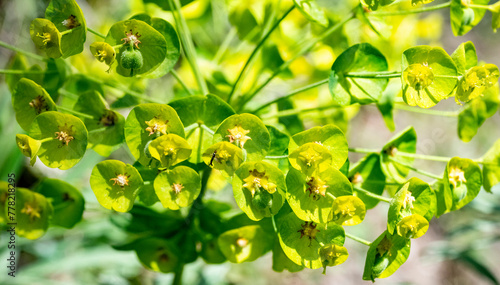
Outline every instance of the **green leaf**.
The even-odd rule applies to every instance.
[[[399,221],[396,227],[397,231],[397,234],[403,237],[416,239],[424,235],[427,231],[429,227],[429,221],[420,215],[416,214],[411,214],[413,215],[406,216]]]
[[[63,35],[61,39],[61,46],[62,56],[65,58],[82,52],[84,48],[84,44],[86,40],[86,21],[80,8],[75,0],[51,0],[45,12],[45,17],[49,20],[54,23],[58,30],[62,32],[70,30],[72,31]]]
[[[179,211],[175,211],[167,210],[160,213],[148,207],[143,206],[137,203],[126,216],[120,213],[116,213],[110,216],[110,221],[119,228],[129,233],[138,234],[142,236],[154,234],[158,236],[172,236],[181,231],[185,226],[185,217],[183,217]],[[134,248],[130,248],[125,250],[130,250]]]
[[[124,136],[123,132],[125,123],[125,118],[118,112],[110,110],[108,104],[97,91],[89,91],[82,94],[78,98],[78,100],[74,106],[74,110],[84,114],[90,115],[94,118],[80,117],[83,121],[88,131],[92,131],[92,135],[89,138],[89,148],[91,148],[102,156],[107,157],[124,141]]]
[[[233,176],[234,172],[238,169],[243,161],[243,150],[228,142],[220,142],[213,145],[206,150],[202,155],[203,161],[208,165],[215,169],[219,170],[224,174],[228,176]]]
[[[15,176],[11,177],[9,174],[9,179],[11,183],[8,183],[5,181],[0,180],[0,223],[5,224],[9,222],[8,219],[8,203],[16,199],[14,195],[15,191],[14,184],[14,180]],[[13,223],[15,217],[11,217]]]
[[[283,272],[285,269],[292,273],[298,272],[305,268],[304,267],[297,264],[290,260],[286,255],[280,245],[279,240],[276,240],[273,247],[272,252],[273,252],[272,261],[273,259],[272,265],[272,269],[277,272]]]
[[[457,81],[457,67],[452,59],[442,48],[426,46],[416,46],[408,49],[403,52],[402,63],[402,70],[403,98],[406,103],[411,106],[418,106],[422,108],[430,108],[442,100],[448,98],[455,88]]]
[[[473,200],[478,194],[482,185],[482,174],[478,164],[469,159],[454,157],[448,163],[444,175],[443,180],[445,192],[446,193],[451,196],[452,204],[450,211],[458,210]]]
[[[395,162],[398,161],[407,164],[413,164],[414,158],[397,155],[398,151],[409,153],[416,153],[416,133],[412,126],[397,134],[383,147],[381,154],[381,166],[383,171],[386,176],[391,178],[400,183],[404,183],[408,174],[410,169]]]
[[[46,19],[36,18],[31,22],[30,29],[30,34],[31,38],[35,45],[39,49],[44,50],[49,58],[58,58],[62,56],[61,45],[61,35],[59,31],[54,24],[50,21]]]
[[[392,235],[385,231],[371,244],[367,254],[363,275],[363,280],[375,280],[375,278],[386,278],[393,274],[408,258],[410,251],[411,240],[402,237],[396,234]]]
[[[286,177],[286,183],[288,191],[286,194],[287,201],[294,212],[299,218],[305,221],[313,221],[317,223],[325,223],[329,221],[332,210],[332,204],[335,198],[341,196],[352,195],[352,186],[348,179],[339,171],[331,167],[321,172],[316,172],[311,176],[307,176],[300,172],[294,169],[290,169]]]
[[[458,46],[456,50],[452,53],[451,57],[453,60],[457,68],[458,74],[463,75],[469,69],[476,66],[478,62],[477,61],[477,57],[476,50],[474,44],[470,41],[462,43]]]
[[[17,121],[22,128],[27,131],[30,127],[35,117],[41,113],[48,111],[53,111],[57,110],[55,103],[45,89],[30,79],[21,78],[18,83],[15,91],[12,96],[12,102]]]
[[[413,215],[418,215],[429,222],[434,215],[436,204],[436,198],[434,193],[428,184],[419,179],[414,177],[402,186],[394,196],[390,204],[388,212],[388,220],[387,229],[390,234],[394,234],[394,230],[400,227],[401,223],[409,223],[422,220],[415,217],[411,219],[408,219],[403,222],[401,221],[406,218]],[[413,238],[417,238],[417,232],[412,233],[408,233],[409,235],[413,234]],[[420,229],[420,226],[415,226],[415,229]],[[404,236],[405,238],[409,238],[408,236]]]
[[[63,59],[59,58],[57,59],[51,59],[47,61],[47,65],[46,69],[47,71],[44,75],[43,82],[43,86],[51,96],[55,102],[59,96],[58,91],[66,83],[67,74],[71,72],[70,67]]]
[[[218,239],[218,244],[222,252],[229,261],[235,263],[249,262],[255,260],[266,253],[267,251],[271,250],[273,244],[274,238],[259,225],[251,225],[227,231],[220,235]]]
[[[486,191],[491,193],[491,189],[500,182],[500,140],[497,140],[493,146],[486,153],[481,160],[484,162],[483,169],[483,186]]]
[[[351,169],[348,176],[351,183],[354,185],[378,195],[383,193],[385,186],[385,175],[382,170],[379,155],[375,153],[372,153],[367,155],[355,164]],[[379,200],[366,195],[362,192],[359,192],[354,189],[356,196],[360,198],[364,203],[367,209],[374,208],[378,204]]]
[[[158,78],[163,76],[172,70],[175,65],[179,59],[180,55],[180,45],[179,38],[175,29],[170,23],[163,19],[159,18],[152,18],[146,14],[139,14],[132,17],[131,19],[135,19],[143,21],[152,26],[156,30],[163,35],[166,41],[167,47],[166,56],[164,60],[158,68],[149,73],[144,75],[148,78]]]
[[[389,130],[394,133],[396,127],[394,122],[393,113],[395,98],[401,90],[399,84],[391,84],[383,91],[382,95],[377,103],[377,107],[382,115],[384,122]]]
[[[361,0],[361,3],[370,10],[373,11],[377,10],[380,7],[386,6],[391,4],[396,1],[394,0]]]
[[[340,225],[345,226],[353,226],[361,223],[364,219],[366,213],[366,209],[365,205],[361,199],[355,196],[342,196],[336,198],[333,202],[330,220]]]
[[[66,228],[73,228],[77,223],[81,221],[85,205],[85,201],[79,190],[78,190],[70,184],[60,180],[47,178],[42,180],[42,182],[37,186],[35,191],[47,197],[53,207],[53,216],[50,223]]]
[[[450,19],[452,31],[455,36],[461,36],[467,33],[480,22],[484,15],[487,9],[474,8],[467,7],[467,4],[480,5],[487,5],[490,0],[469,0],[463,4],[462,0],[452,0],[450,7]]]
[[[275,127],[270,125],[266,125],[267,130],[270,134],[270,148],[267,154],[267,155],[274,156],[284,155],[287,151],[290,140],[290,137],[286,134],[279,130]]]
[[[33,81],[38,84],[42,82],[44,74],[5,74],[5,80],[11,93],[14,93],[17,85],[20,79],[25,78],[29,79]],[[39,65],[33,65],[30,69],[26,58],[21,54],[17,53],[9,59],[9,61],[6,66],[6,69],[12,70],[42,71]]]
[[[281,208],[285,200],[286,187],[284,174],[276,167],[266,162],[246,162],[241,165],[236,172],[232,182],[234,196],[238,205],[248,216],[251,220],[260,220],[265,217],[270,217],[276,214]]]
[[[201,246],[201,250],[200,255],[207,264],[220,264],[226,262],[227,260],[220,248],[218,242],[218,236],[207,241],[204,241]]]
[[[343,228],[335,223],[321,224],[316,224],[312,222],[305,222],[301,220],[293,213],[290,213],[277,218],[278,235],[281,247],[288,258],[297,264],[311,269],[315,269],[323,267],[324,255],[324,250],[332,245],[343,246],[345,239],[345,234]]]
[[[500,28],[500,2],[496,2],[490,5],[490,6],[492,14],[492,28],[495,33],[498,28]]]
[[[135,244],[134,249],[141,264],[148,269],[158,272],[166,273],[173,272],[180,266],[180,254],[175,246],[170,241],[163,239],[150,237],[142,239]]]
[[[38,155],[41,161],[47,166],[53,168],[57,168],[64,170],[71,168],[79,162],[85,153],[87,146],[88,131],[82,121],[75,116],[52,111],[47,111],[37,116],[30,127],[29,134],[33,139],[40,140],[45,139],[40,148]]]
[[[324,27],[328,27],[329,22],[325,12],[317,3],[316,0],[294,0],[294,3],[297,8],[302,14],[302,15],[310,21],[314,23],[316,23]]]
[[[214,143],[222,141],[228,141],[244,149],[247,153],[247,160],[260,160],[264,158],[270,146],[270,136],[265,125],[257,116],[250,114],[237,114],[231,116],[224,120],[218,128],[214,135]]]
[[[467,70],[463,77],[460,80],[457,87],[456,98],[457,103],[463,102],[467,102],[482,95],[485,90],[489,88],[498,83],[498,80],[500,76],[499,70],[497,66],[493,64],[484,64],[484,65],[472,67],[471,69]]]
[[[154,181],[154,188],[157,196],[164,207],[174,210],[178,210],[182,207],[186,207],[191,205],[200,193],[201,187],[201,179],[197,172],[191,168],[186,166],[178,166],[171,170],[168,170],[159,174]]]
[[[315,143],[326,148],[330,153],[332,157],[332,166],[337,169],[340,169],[344,164],[348,155],[348,148],[347,141],[342,131],[334,125],[329,124],[322,127],[314,127],[306,131],[295,134],[290,141],[289,148],[289,153],[291,153],[301,146],[307,143]]]
[[[172,10],[169,4],[169,1],[167,0],[143,0],[144,3],[153,3],[157,5],[162,9],[166,11],[170,11]],[[182,7],[194,1],[195,0],[180,0],[181,7]],[[175,10],[175,7],[174,8]]]
[[[150,153],[152,157],[160,161],[163,167],[168,168],[181,162],[189,158],[191,154],[192,150],[187,141],[183,138],[177,135],[173,134],[167,134],[159,137],[155,139],[150,143],[148,148]]]
[[[314,172],[322,171],[332,166],[332,156],[327,148],[317,143],[305,143],[298,148],[291,152],[288,158],[291,166],[296,169],[307,175],[310,175]]]
[[[225,102],[216,95],[209,94],[206,96],[191,96],[172,101],[168,104],[174,108],[179,115],[182,122],[186,127],[195,124],[203,124],[213,130],[215,130],[222,121],[230,116],[235,114],[234,110]],[[212,145],[213,137],[210,133],[205,130],[201,131],[201,128],[196,128],[186,134],[187,142],[193,147],[193,154],[189,159],[190,162],[195,163],[201,162],[202,149],[203,151]],[[203,135],[200,147],[200,134]]]
[[[112,209],[119,212],[128,212],[133,206],[136,197],[143,183],[143,181],[138,171],[133,166],[117,160],[107,160],[96,164],[92,171],[90,179],[90,185],[97,199],[101,205],[107,209]]]
[[[44,235],[48,228],[49,224],[49,220],[52,215],[53,211],[52,205],[50,203],[47,198],[40,194],[23,188],[16,188],[16,195],[15,220],[10,222],[17,223],[16,228],[16,235],[22,237],[32,240],[37,239]]]
[[[329,83],[330,92],[333,97],[334,102],[341,106],[347,106],[355,103],[366,104],[377,102],[381,96],[388,83],[389,78],[357,78],[348,76],[349,73],[378,72],[383,72],[388,70],[388,64],[384,55],[369,43],[363,43],[354,45],[347,49],[337,58],[332,66]]]
[[[151,165],[153,167],[159,166],[159,162],[150,155],[148,147],[150,142],[160,136],[172,133],[184,137],[184,128],[177,114],[173,108],[164,104],[149,103],[138,105],[130,112],[125,122],[124,131],[126,142],[132,154],[139,162],[145,166]]]
[[[133,19],[115,23],[110,29],[106,37],[105,42],[109,43],[111,46],[122,45],[122,46],[118,51],[116,56],[118,63],[116,70],[118,74],[125,76],[137,75],[151,72],[160,66],[165,59],[167,52],[167,44],[163,35],[145,22]],[[136,47],[142,56],[143,60],[143,64],[140,68],[132,70],[122,67],[122,53],[130,48],[129,44],[124,44],[123,38],[133,38],[139,40]]]
[[[478,130],[488,117],[489,118],[495,114],[500,104],[499,90],[498,85],[487,89],[484,91],[483,96],[473,99],[471,102],[467,103],[458,115],[458,135],[461,140],[465,142],[468,142],[477,134]]]

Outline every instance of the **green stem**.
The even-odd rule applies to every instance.
[[[0,74],[38,74],[57,73],[56,71],[49,71],[31,70],[22,70],[4,69],[0,69]]]
[[[327,78],[303,87],[295,90],[284,96],[276,99],[270,102],[266,103],[253,111],[249,112],[254,114],[267,107],[282,100],[284,100],[308,90],[309,90],[327,83],[329,82],[329,79]]]
[[[170,72],[174,77],[176,79],[189,95],[194,95],[193,93],[187,86],[179,76],[177,72],[176,71],[172,69]]]
[[[174,273],[174,278],[172,282],[172,285],[181,285],[182,283],[182,277],[184,268],[184,264],[179,264],[177,268]]]
[[[372,79],[381,78],[381,79],[388,78],[396,78],[401,77],[401,72],[394,71],[390,71],[388,72],[354,72],[348,73],[344,75],[345,77],[358,78],[374,78]]]
[[[345,235],[346,237],[351,239],[362,244],[369,246],[371,246],[372,243],[363,239],[353,235],[346,232],[345,231]]]
[[[492,12],[496,11],[495,10],[491,5],[487,5],[473,4],[467,4],[469,5],[464,5],[464,7],[471,8],[475,9],[488,10]]]
[[[202,150],[203,134],[204,129],[200,127],[199,131],[198,146],[197,159],[197,163],[201,163],[202,161],[202,157],[201,159],[202,154]]]
[[[435,161],[448,162],[451,160],[451,157],[447,157],[428,155],[420,154],[410,153],[398,151],[395,155],[399,156],[418,159]]]
[[[294,109],[281,111],[274,114],[264,116],[260,117],[263,119],[267,119],[284,117],[294,115],[302,114],[310,112],[319,111],[334,108],[339,108],[338,104],[329,104],[331,105],[327,105],[319,107],[304,109]]]
[[[391,200],[393,199],[379,195],[376,194],[369,191],[356,186],[353,186],[353,189],[364,194],[366,194],[365,195],[378,200],[381,201],[388,203],[391,203]]]
[[[198,123],[194,123],[184,128],[185,133],[187,133],[192,130],[200,126],[199,125]]]
[[[451,117],[457,117],[460,113],[456,111],[443,111],[439,110],[425,109],[417,107],[411,107],[406,105],[400,104],[395,104],[394,107],[396,109],[412,112],[436,116]]]
[[[146,101],[155,103],[164,104],[164,102],[154,98],[146,97],[141,93],[134,91],[128,87],[121,85],[118,83],[107,80],[101,80],[93,77],[87,76],[88,79],[115,89],[123,92],[139,99],[146,100]]]
[[[79,98],[79,95],[64,89],[60,89],[59,88],[58,93],[65,96],[69,96],[77,99]]]
[[[336,199],[337,199],[332,193],[328,192],[326,192],[327,195],[335,200]]]
[[[226,37],[223,42],[222,42],[213,59],[213,61],[215,64],[219,64],[219,63],[223,57],[227,50],[230,44],[233,40],[237,34],[236,28],[232,27],[229,31]]]
[[[106,37],[106,36],[88,27],[87,26],[87,31],[88,31],[93,34],[103,39],[107,38]]]
[[[426,12],[433,11],[450,7],[451,3],[451,1],[438,5],[424,7],[417,9],[408,10],[394,11],[382,11],[368,12],[368,16],[375,16],[382,17],[391,16],[406,15],[411,14],[422,13]]]
[[[196,199],[193,203],[188,214],[186,218],[186,224],[189,226],[193,221],[194,216],[201,210],[203,202],[203,197],[205,194],[207,187],[207,183],[211,174],[212,168],[208,167],[201,171],[203,171],[201,179],[201,188],[199,196]]]
[[[49,59],[30,52],[24,50],[11,45],[4,42],[0,40],[0,46],[2,46],[3,47],[24,55],[32,58],[35,59],[43,61],[48,61]]]
[[[288,155],[281,155],[279,156],[265,156],[265,159],[274,160],[284,159],[288,158]]]
[[[355,13],[351,13],[351,14],[341,21],[332,27],[328,29],[319,37],[314,40],[312,40],[306,45],[293,57],[285,62],[264,82],[260,85],[248,96],[244,100],[240,106],[238,111],[242,110],[247,103],[252,99],[278,75],[282,72],[287,69],[290,64],[303,55],[309,51],[318,43],[322,41],[333,33],[339,29],[346,23],[355,17]]]
[[[203,124],[202,124],[199,126],[213,136],[215,132],[212,130],[207,126]]]
[[[380,153],[380,151],[375,149],[358,148],[348,148],[348,151],[358,153],[367,153],[365,154],[374,153]]]
[[[76,111],[72,109],[61,106],[57,106],[57,109],[60,110],[77,115],[78,116],[94,120],[96,120],[97,119],[93,116],[83,113]]]
[[[295,7],[295,5],[292,6],[292,7],[287,10],[284,14],[267,32],[262,38],[255,48],[254,49],[241,70],[238,77],[235,82],[231,91],[227,99],[227,102],[230,103],[232,98],[235,93],[239,92],[240,84],[241,80],[247,69],[250,65],[254,58],[263,46],[266,41],[272,33],[279,25],[283,20]]]
[[[180,35],[186,57],[193,71],[194,75],[203,95],[205,95],[209,93],[207,85],[202,75],[198,66],[196,56],[196,52],[187,23],[181,11],[181,5],[179,0],[169,0],[170,7],[173,7],[172,13],[174,17],[178,31]]]
[[[393,158],[389,156],[389,160],[400,165],[405,167],[415,172],[433,179],[440,180],[443,178],[439,176],[429,172],[416,168],[409,164],[396,160]]]
[[[103,132],[101,131],[105,131],[109,128],[107,127],[103,127],[101,128],[90,130],[88,132],[89,134]]]
[[[42,144],[42,143],[50,141],[54,139],[53,137],[49,137],[44,139],[39,140],[40,143]]]
[[[150,185],[155,182],[151,181],[143,181],[143,185]]]

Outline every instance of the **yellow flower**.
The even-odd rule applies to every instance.
[[[269,181],[269,177],[265,175],[265,172],[260,172],[256,169],[249,171],[250,175],[246,178],[242,180],[246,183],[242,186],[246,188],[251,192],[253,198],[257,188],[258,189],[263,188],[271,194],[273,194],[276,190],[277,185]]]
[[[252,139],[246,135],[251,132],[248,130],[243,129],[241,126],[236,126],[232,129],[231,129],[226,130],[231,134],[225,136],[229,138],[229,142],[232,143],[236,141],[238,143],[243,147],[247,140]]]
[[[145,121],[145,122],[148,127],[145,128],[146,131],[149,132],[149,135],[158,134],[163,134],[163,135],[167,134],[167,129],[168,125],[166,124],[170,121],[166,120],[164,121],[159,119],[158,117],[155,117],[149,121]]]
[[[449,169],[449,182],[455,187],[457,187],[457,183],[459,186],[462,182],[466,182],[466,179],[464,175],[464,171],[457,167],[454,167]]]

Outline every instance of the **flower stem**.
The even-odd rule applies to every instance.
[[[267,107],[282,100],[284,100],[308,90],[309,90],[327,83],[329,82],[329,79],[327,78],[303,87],[295,90],[284,96],[276,99],[267,103],[266,103],[253,111],[249,112],[254,114]]]
[[[471,8],[475,9],[488,10],[492,12],[494,12],[495,9],[491,6],[493,5],[488,5],[472,4],[466,4],[468,5],[464,5],[464,7]]]
[[[341,107],[337,105],[339,104],[329,104],[331,105],[327,105],[319,107],[304,109],[294,109],[281,111],[274,114],[264,116],[260,117],[263,119],[267,119],[284,117],[294,115],[302,114],[310,112],[319,111],[334,108],[339,108]]]
[[[97,119],[93,116],[83,113],[76,111],[72,109],[61,106],[57,106],[57,109],[60,110],[77,115],[78,116],[94,120],[96,120]]]
[[[265,156],[264,160],[265,159],[274,160],[284,159],[288,158],[288,155],[282,155],[278,156]]]
[[[439,176],[429,172],[416,168],[411,165],[394,159],[395,158],[389,157],[389,160],[400,165],[405,167],[415,172],[433,179],[440,180],[443,178]]]
[[[416,113],[420,113],[430,115],[436,116],[451,117],[457,117],[460,113],[456,111],[445,111],[428,109],[424,109],[417,107],[413,107],[401,104],[395,104],[394,107],[396,109],[412,112]]]
[[[209,128],[209,127],[204,124],[200,124],[200,127],[206,131],[213,136],[215,132]]]
[[[2,46],[3,47],[24,55],[32,58],[35,59],[43,61],[48,61],[49,59],[38,55],[24,50],[11,45],[6,43],[0,40],[0,46]]]
[[[452,159],[450,157],[435,156],[429,155],[420,154],[410,153],[404,152],[398,151],[396,155],[399,156],[412,158],[426,160],[436,161],[447,162]]]
[[[179,285],[183,284],[182,281],[182,277],[184,268],[184,264],[179,264],[178,263],[177,268],[174,273],[174,278],[172,282],[172,285]]]
[[[380,79],[391,78],[396,78],[401,77],[401,72],[393,71],[389,71],[387,72],[354,72],[348,73],[344,75],[345,77],[358,78],[371,78],[375,79],[380,78]]]
[[[185,133],[187,133],[192,130],[200,126],[199,125],[198,123],[194,123],[184,128]]]
[[[371,246],[372,243],[363,239],[353,235],[346,232],[345,231],[345,235],[346,237],[351,239],[362,244],[369,246]]]
[[[322,41],[333,33],[339,29],[346,23],[355,17],[355,13],[350,13],[350,15],[330,28],[324,31],[322,35],[314,40],[309,41],[309,43],[302,48],[295,56],[285,62],[264,82],[260,85],[248,96],[244,99],[238,111],[242,110],[247,103],[252,99],[278,75],[282,72],[287,69],[290,64],[316,46],[316,44]]]
[[[353,186],[353,188],[354,190],[362,193],[369,197],[374,198],[380,201],[387,202],[385,203],[390,203],[392,199],[390,198],[379,195],[376,194],[369,191],[365,189],[363,189],[357,186]]]
[[[391,16],[406,15],[411,14],[422,13],[426,12],[433,11],[450,7],[451,3],[451,1],[438,5],[424,7],[417,9],[408,10],[392,11],[380,11],[370,12],[369,11],[368,16],[375,16],[382,17]]]
[[[283,20],[295,7],[295,5],[292,6],[292,7],[287,10],[284,14],[267,32],[262,38],[255,48],[254,49],[241,70],[238,77],[235,82],[231,91],[228,96],[227,101],[230,104],[231,100],[235,93],[239,92],[239,89],[241,85],[240,83],[243,76],[246,72],[247,69],[250,65],[254,58],[263,46],[266,41],[272,33],[279,25]]]
[[[172,13],[174,17],[178,31],[180,35],[183,45],[182,45],[185,52],[186,57],[193,71],[194,75],[203,95],[205,95],[209,93],[207,85],[200,71],[197,61],[196,56],[196,52],[187,23],[181,11],[181,5],[179,0],[169,0],[169,5],[173,8]]]
[[[173,69],[170,71],[174,78],[176,79],[189,95],[194,95],[193,93],[187,86],[179,76],[177,72]]]
[[[49,137],[39,140],[40,143],[42,144],[42,143],[50,141],[54,139],[53,137]]]
[[[367,153],[365,154],[372,153],[380,153],[380,151],[376,149],[357,148],[348,148],[348,151],[358,153]]]
[[[103,39],[107,38],[106,37],[106,36],[88,27],[87,26],[87,31],[88,31],[93,34]]]
[[[54,73],[58,73],[55,71],[49,71],[31,70],[20,70],[4,69],[0,69],[0,74],[39,74]]]

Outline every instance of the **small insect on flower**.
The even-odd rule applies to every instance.
[[[115,178],[112,178],[109,180],[114,182],[113,186],[114,185],[118,185],[117,184],[122,188],[126,187],[124,186],[129,186],[129,182],[128,178],[131,176],[126,173],[124,174],[118,174],[114,173],[117,175]]]
[[[213,166],[213,162],[216,157],[217,152],[215,149],[214,151],[211,158],[209,165],[209,166]]]
[[[76,27],[80,26],[80,23],[77,21],[76,16],[72,15],[71,15],[61,23],[68,29],[72,29]]]
[[[37,114],[37,115],[44,111],[48,111],[49,109],[49,107],[46,102],[44,97],[41,95],[39,95],[35,98],[30,102],[29,101],[29,106],[34,109]]]

